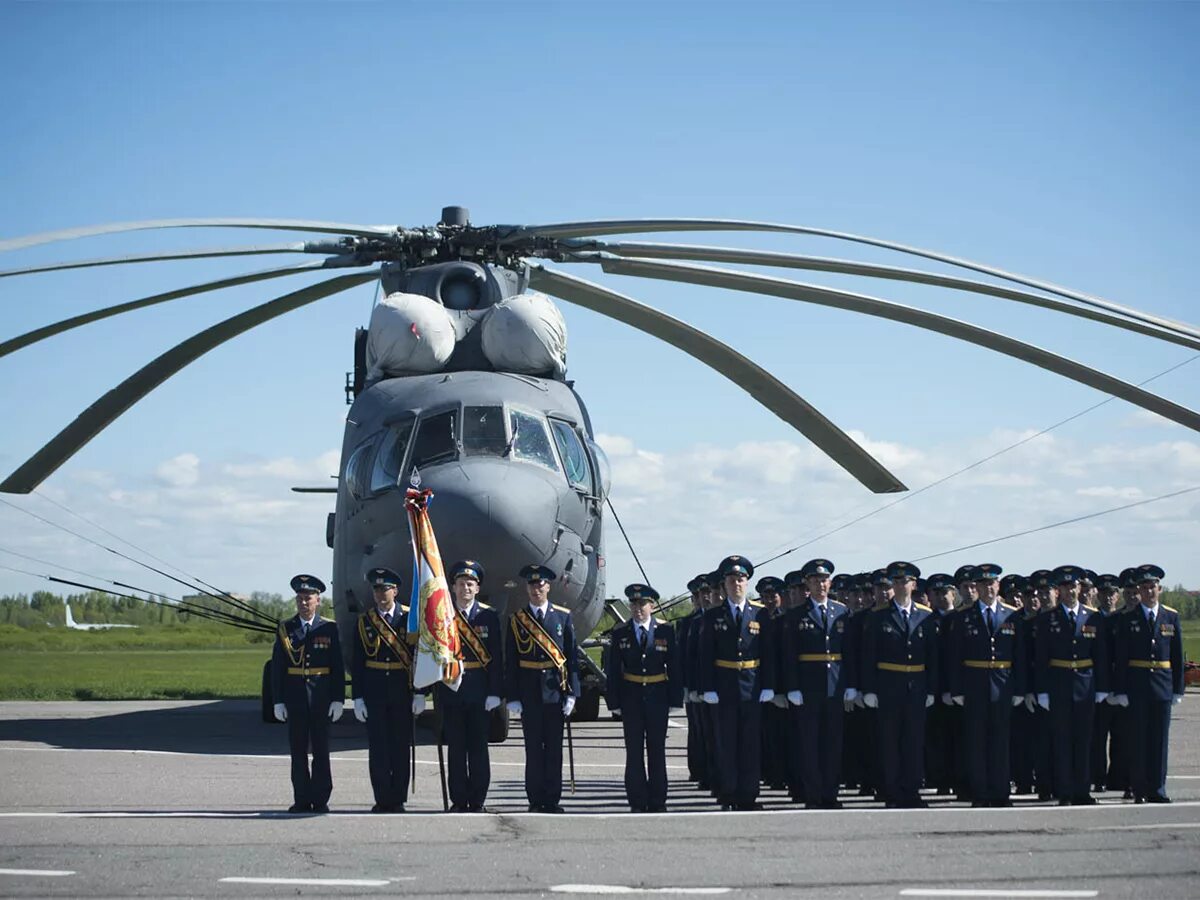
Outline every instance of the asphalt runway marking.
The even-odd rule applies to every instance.
[[[900,890],[900,896],[920,897],[998,898],[1090,898],[1098,896],[1099,891],[1093,890],[982,889],[925,889],[918,888]]]
[[[261,885],[308,886],[335,887],[383,887],[395,882],[416,880],[415,877],[405,877],[390,879],[356,879],[334,878],[282,878],[260,877],[235,877],[219,878],[220,883],[235,884]]]
[[[1178,822],[1176,823],[1154,823],[1134,825],[1118,826],[1108,826],[1092,827],[1086,830],[1095,831],[1114,831],[1112,830],[1124,831],[1158,829],[1169,829],[1174,830],[1179,829],[1200,828],[1200,822]]]
[[[732,892],[730,887],[677,887],[643,888],[615,885],[585,884],[563,884],[549,887],[551,892],[560,893],[595,895],[663,894],[672,895],[718,895]]]
[[[38,877],[58,877],[76,875],[75,871],[67,870],[50,870],[18,869],[0,868],[0,875]]]

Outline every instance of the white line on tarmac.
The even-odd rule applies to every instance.
[[[900,896],[919,897],[997,898],[1090,898],[1098,896],[1098,890],[1061,890],[979,889],[925,889],[917,888],[900,890]]]
[[[409,877],[390,879],[283,878],[257,877],[226,877],[220,879],[220,883],[258,885],[277,885],[338,887],[382,887],[398,881],[413,881],[416,877]]]
[[[1173,823],[1154,823],[1134,825],[1118,826],[1107,826],[1091,827],[1086,829],[1092,831],[1110,831],[1115,830],[1124,831],[1158,829],[1176,830],[1179,829],[1200,828],[1200,822],[1177,822]]]
[[[48,870],[0,868],[0,875],[23,876],[46,877],[57,877],[74,875],[76,872],[69,870]]]
[[[732,889],[728,887],[681,887],[639,888],[616,885],[584,884],[563,884],[549,887],[551,892],[560,893],[595,895],[663,894],[714,895],[729,893]]]

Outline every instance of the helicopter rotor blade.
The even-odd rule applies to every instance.
[[[791,281],[717,268],[635,259],[628,260],[601,255],[600,262],[605,272],[744,291],[821,305],[893,320],[969,342],[1033,364],[1151,411],[1195,431],[1200,431],[1200,414],[1114,377],[1054,353],[978,326],[923,310],[859,294]]]
[[[1061,286],[947,254],[876,238],[814,227],[736,220],[709,219],[634,219],[630,220],[603,220],[530,226],[511,226],[503,236],[502,243],[520,237],[580,238],[612,234],[707,231],[749,231],[802,234],[829,238],[878,247],[924,258],[971,270],[1070,299],[1196,338],[1200,338],[1200,329],[1188,324],[1143,313],[1100,298]],[[585,243],[579,249],[589,249]]]
[[[344,274],[280,297],[227,319],[187,339],[158,357],[100,398],[0,484],[0,492],[29,493],[101,431],[139,400],[190,363],[221,344],[259,325],[321,299],[374,279],[379,273],[375,270]]]
[[[0,253],[55,242],[94,236],[142,230],[206,227],[259,229],[324,233],[367,237],[393,234],[395,229],[389,226],[358,225],[307,220],[235,218],[177,219],[150,220],[79,227],[9,239],[0,241]]]
[[[531,286],[629,325],[669,343],[717,371],[745,390],[756,400],[800,432],[834,461],[876,494],[907,490],[904,485],[865,450],[818,411],[768,372],[727,345],[694,327],[633,299],[578,278],[534,264],[530,269]]]
[[[159,294],[78,315],[28,332],[0,343],[0,358],[25,347],[70,330],[110,317],[165,302],[198,294],[289,275],[348,265],[346,258],[334,257],[325,260],[303,263],[281,268],[260,271],[204,283]]]
[[[1079,306],[1031,293],[975,280],[912,269],[837,259],[763,251],[750,251],[737,248],[654,243],[617,242],[597,244],[597,250],[625,257],[723,262],[829,272],[931,285],[1006,299],[1087,319],[1190,348],[1200,350],[1200,340],[1086,307]]]
[[[0,278],[64,270],[148,262],[277,254],[314,252],[327,253],[332,251],[332,245],[327,242],[294,242],[294,243],[233,248],[220,248],[163,252],[152,254],[141,254],[63,262],[5,270],[0,270]]]

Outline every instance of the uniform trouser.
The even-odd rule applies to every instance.
[[[888,803],[907,803],[918,799],[923,774],[926,713],[926,693],[910,690],[903,695],[881,701],[878,710],[879,736],[878,749],[884,798]]]
[[[688,727],[687,742],[687,760],[689,780],[699,782],[706,781],[706,762],[703,728],[700,714],[702,710],[703,704],[687,701],[685,707]]]
[[[953,767],[956,791],[960,799],[971,799],[971,783],[969,775],[968,756],[968,744],[965,712],[963,707],[956,705],[949,707],[951,726],[954,736],[955,757]]]
[[[1035,737],[1035,714],[1023,705],[1012,710],[1010,749],[1013,779],[1017,785],[1019,793],[1031,791],[1034,784],[1036,749],[1034,745]]]
[[[523,706],[522,725],[526,758],[524,771],[526,793],[529,804],[538,807],[553,807],[559,805],[562,794],[562,769],[564,718],[559,702],[531,704]]]
[[[442,725],[447,745],[448,783],[450,802],[457,806],[473,808],[484,805],[490,784],[490,763],[488,743],[489,715],[481,701],[476,703],[460,703],[446,702],[442,704]]]
[[[955,764],[956,750],[952,708],[943,704],[939,697],[933,706],[928,709],[926,715],[925,756],[925,779],[927,786],[943,790],[949,790],[955,786],[954,768]]]
[[[1129,746],[1130,742],[1129,727],[1129,707],[1111,706],[1111,755],[1106,784],[1110,790],[1126,790],[1132,787],[1129,772]]]
[[[287,703],[289,744],[291,753],[291,778],[294,802],[299,805],[327,805],[332,788],[329,754],[329,721],[327,713],[329,704],[318,700],[314,706],[307,702]],[[309,753],[311,747],[311,772],[309,764]]]
[[[816,805],[831,803],[837,800],[841,773],[844,707],[840,699],[819,696],[814,693],[805,696],[804,703],[792,713],[793,741],[799,752],[793,754],[794,763],[800,770],[793,775],[793,781],[803,784],[805,803]]]
[[[1035,781],[1038,794],[1043,797],[1057,795],[1058,773],[1055,768],[1055,751],[1054,732],[1048,712],[1036,705],[1033,715],[1033,742],[1035,754]]]
[[[720,758],[719,800],[724,804],[746,805],[756,801],[759,790],[760,767],[761,705],[757,700],[722,700],[716,705],[717,745]]]
[[[717,706],[705,703],[701,703],[699,712],[704,738],[706,768],[705,772],[707,785],[714,794],[720,794],[721,776],[721,744],[718,723],[718,715]]]
[[[1091,744],[1090,763],[1091,778],[1094,785],[1098,787],[1106,785],[1110,754],[1109,747],[1112,731],[1114,707],[1106,702],[1102,702],[1095,705]]]
[[[866,707],[860,710],[862,717],[862,729],[860,738],[862,742],[860,749],[864,775],[864,787],[868,787],[877,794],[881,794],[883,783],[880,757],[877,750],[880,735],[878,709]]]
[[[858,708],[852,706],[849,712],[844,712],[843,725],[843,738],[842,767],[844,782],[847,787],[857,787],[861,782],[861,765],[857,737],[859,726]]]
[[[995,802],[1007,800],[1010,792],[1009,754],[1011,701],[1003,696],[997,701],[986,700],[973,702],[969,699],[964,707],[967,767],[972,799],[977,802]]]
[[[1165,783],[1167,768],[1169,731],[1171,714],[1171,700],[1135,700],[1131,696],[1128,711],[1128,743],[1130,784],[1136,797],[1166,796]]]
[[[1095,707],[1094,699],[1072,700],[1051,696],[1049,714],[1055,755],[1054,780],[1057,799],[1078,800],[1090,795],[1090,762],[1092,747],[1092,731]]]
[[[410,775],[409,760],[413,735],[412,696],[401,695],[401,697],[375,700],[367,699],[367,727],[369,747],[369,773],[376,805],[393,806],[406,802]]]
[[[633,702],[622,706],[622,724],[625,747],[624,783],[628,802],[631,807],[641,809],[665,806],[667,793],[666,752],[665,748],[668,717],[668,706]]]
[[[788,774],[790,727],[790,717],[788,708],[781,708],[773,703],[763,704],[762,716],[761,755],[761,776],[764,783],[774,787],[780,787],[789,782]]]

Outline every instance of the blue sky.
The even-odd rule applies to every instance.
[[[415,225],[434,222],[443,204],[466,204],[475,223],[655,216],[727,217],[806,224],[905,241],[1045,278],[1192,323],[1200,201],[1196,44],[1200,10],[1189,4],[253,4],[35,4],[0,6],[0,237],[92,223],[177,216],[272,216]],[[328,499],[291,496],[290,484],[319,483],[336,465],[354,326],[366,323],[374,291],[363,287],[277,321],[210,353],[136,406],[45,484],[43,492],[198,574],[240,590],[281,590],[295,569],[329,572],[322,527]],[[647,336],[566,304],[570,370],[615,461],[614,501],[654,581],[671,590],[730,551],[756,557],[880,503],[816,458],[806,442],[716,374]],[[773,299],[581,272],[714,333],[761,363],[843,427],[864,435],[915,488],[1103,399],[1094,391],[1010,359],[900,325]],[[1197,435],[1115,402],[992,464],[790,557],[782,572],[819,553],[852,570],[929,553],[1200,483]],[[10,471],[88,404],[150,358],[212,323],[305,283],[303,276],[178,302],[94,325],[0,360],[0,468]],[[980,551],[1015,571],[1069,562],[1103,570],[1154,559],[1176,578],[1199,587],[1200,493]],[[992,327],[1137,382],[1195,355],[1186,349],[990,298],[842,277],[783,273],[936,310]],[[161,264],[15,278],[0,282],[0,329],[7,336],[93,308],[232,273],[283,264],[266,259]],[[77,241],[5,255],[2,267],[147,249],[272,243],[265,233],[180,231]],[[73,560],[78,567],[120,578],[110,561],[0,508],[0,547]],[[939,268],[830,240],[731,234],[681,239]],[[1200,408],[1200,361],[1153,384],[1177,403]],[[612,529],[610,579],[618,587],[636,574]],[[29,590],[36,582],[0,569],[0,590]],[[15,502],[48,513],[37,497]]]

